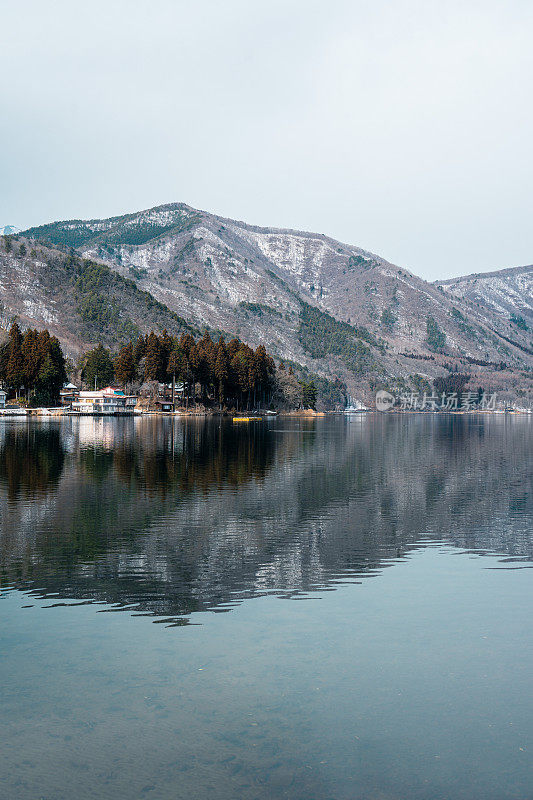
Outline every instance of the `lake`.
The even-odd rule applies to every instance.
[[[2,720],[0,731],[0,799],[5,800],[166,799],[253,800],[527,800],[533,797],[533,421],[515,415],[364,415],[310,419],[276,418],[237,426],[225,419],[99,418],[0,422],[0,673]]]

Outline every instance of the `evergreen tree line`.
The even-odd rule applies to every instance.
[[[65,361],[59,341],[46,330],[39,331],[31,328],[22,333],[18,324],[15,320],[11,326],[8,339],[0,348],[0,380],[5,388],[12,391],[18,399],[21,395],[33,406],[53,406],[58,404],[60,390],[66,379]]]
[[[171,337],[166,330],[160,335],[152,332],[124,345],[115,357],[100,344],[85,356],[82,374],[85,385],[101,387],[114,381],[124,386],[145,382],[157,381],[167,383],[172,380],[183,383],[186,397],[195,399],[197,385],[203,402],[211,399],[223,405],[246,408],[270,402],[275,386],[275,362],[262,345],[254,349],[235,338],[226,343],[222,335],[216,343],[207,332],[197,342],[189,332],[178,338]]]
[[[136,391],[142,383],[153,382],[168,383],[173,380],[183,384],[186,401],[216,402],[222,406],[245,408],[284,402],[291,407],[315,407],[317,386],[312,382],[298,381],[290,366],[287,373],[282,363],[277,373],[273,359],[262,345],[253,349],[235,337],[226,343],[222,335],[216,343],[207,332],[197,342],[190,333],[172,338],[165,329],[161,335],[152,332],[126,344],[114,355],[101,344],[85,354],[80,365],[82,380],[87,388],[100,388],[115,382]],[[23,333],[15,320],[11,326],[7,340],[0,348],[0,384],[12,395],[25,400],[32,406],[54,406],[59,404],[61,388],[67,379],[66,362],[59,341],[46,330],[28,329]]]

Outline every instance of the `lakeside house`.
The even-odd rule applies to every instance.
[[[133,413],[137,400],[136,396],[127,395],[122,391],[109,386],[101,390],[89,391],[80,391],[76,400],[72,401],[72,409],[83,414],[116,414]]]
[[[174,386],[174,393],[171,384],[153,382],[142,387],[137,395],[127,395],[120,389],[109,386],[99,390],[79,390],[75,384],[71,383],[64,384],[60,393],[61,403],[64,408],[85,415],[92,415],[133,413],[137,404],[139,412],[144,411],[174,412],[178,401],[183,398],[185,388],[183,383]]]
[[[0,390],[0,409],[5,409],[6,403],[7,394],[4,390]]]
[[[185,393],[185,386],[183,382],[175,383],[173,388],[172,383],[163,383],[154,381],[145,383],[140,387],[138,396],[139,402],[139,407],[146,411],[154,411],[170,413],[175,412],[177,407],[183,401]]]
[[[171,412],[175,411],[176,404],[171,400],[164,398],[157,398],[153,404],[156,411],[160,411],[167,412]]]
[[[77,401],[79,397],[79,389],[75,384],[71,383],[65,384],[60,392],[60,401],[62,406],[71,407],[73,403]]]

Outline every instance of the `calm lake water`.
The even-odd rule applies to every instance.
[[[369,414],[354,418],[280,419],[235,427],[228,421],[142,418],[0,423],[0,798],[4,800],[168,800],[438,800],[527,800],[533,798],[533,422],[523,417],[419,415],[408,417]]]

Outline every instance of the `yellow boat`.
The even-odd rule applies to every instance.
[[[255,417],[233,417],[233,421],[234,423],[243,422],[248,422],[257,420],[261,421],[261,417],[257,417],[253,416]]]

